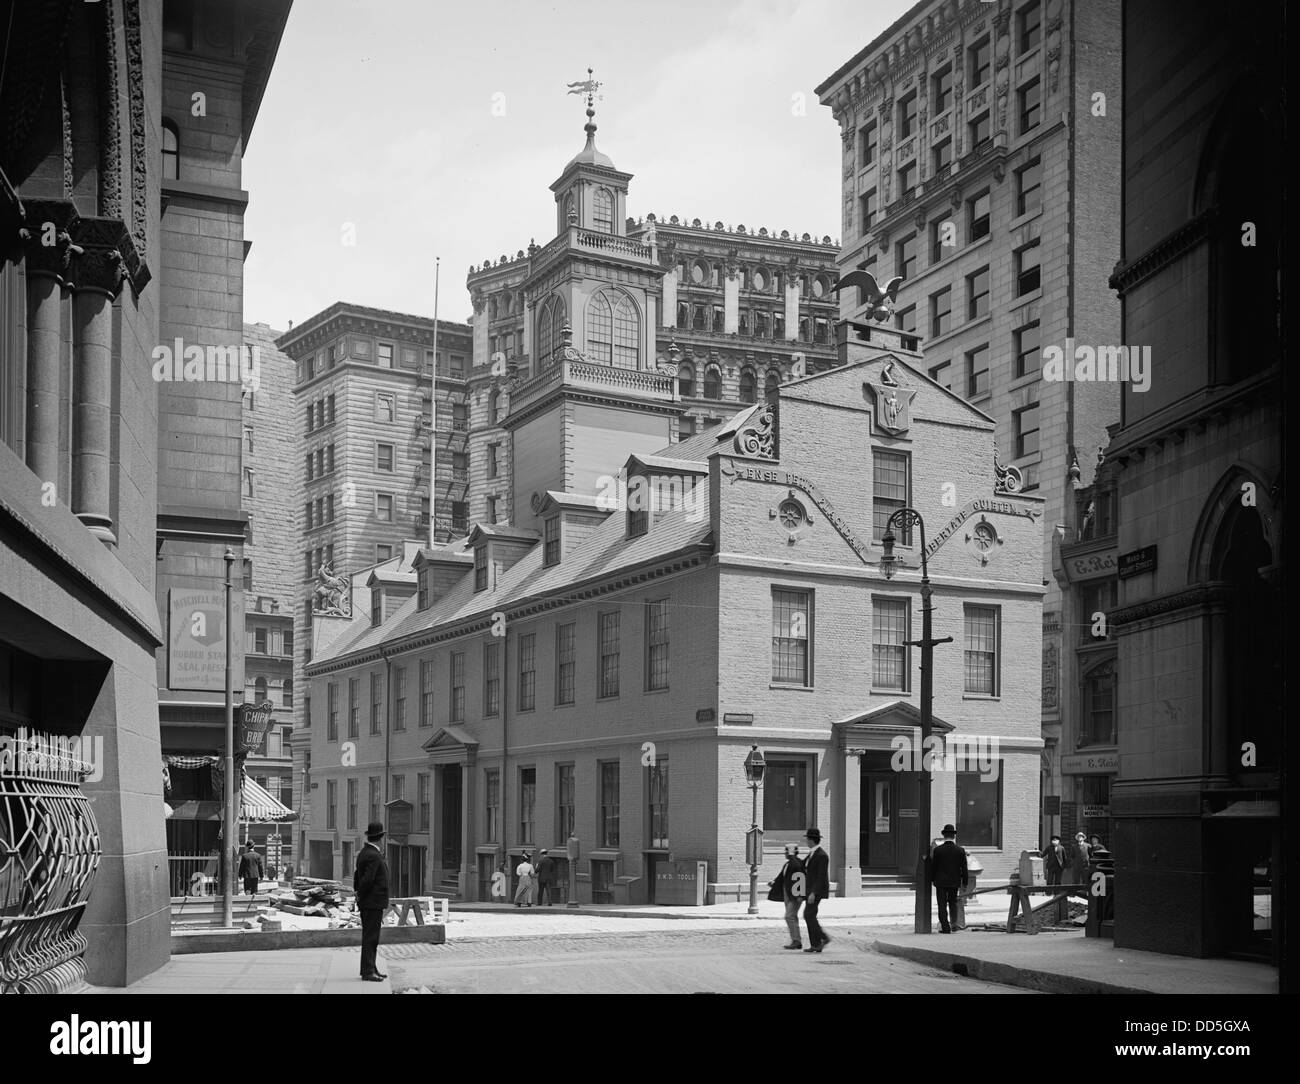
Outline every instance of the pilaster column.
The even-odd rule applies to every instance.
[[[1225,783],[1231,779],[1233,767],[1229,759],[1231,752],[1240,755],[1240,749],[1230,748],[1234,736],[1229,734],[1231,715],[1229,702],[1228,623],[1228,593],[1222,588],[1210,595],[1202,621],[1202,658],[1207,671],[1204,711],[1205,755],[1204,770],[1209,777]]]
[[[26,461],[30,469],[44,482],[60,482],[60,395],[62,346],[61,297],[74,247],[70,231],[79,218],[73,203],[59,200],[26,200],[26,225],[24,230],[28,309]],[[56,492],[57,497],[66,501],[66,494]]]
[[[88,218],[80,221],[77,234],[82,250],[75,261],[73,311],[73,510],[91,533],[110,546],[117,541],[112,529],[110,480],[112,375],[112,307],[126,277],[122,249],[128,231],[119,220]]]
[[[861,840],[861,761],[859,756],[846,751],[842,756],[844,779],[842,791],[844,796],[843,836],[842,895],[850,897],[862,895]]]

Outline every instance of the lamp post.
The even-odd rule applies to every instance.
[[[915,900],[914,933],[931,933],[931,893],[928,862],[928,843],[931,833],[931,778],[925,759],[932,723],[933,665],[933,649],[936,644],[952,642],[951,636],[935,640],[932,635],[932,594],[928,571],[924,523],[920,514],[911,508],[901,508],[889,517],[881,542],[883,551],[880,563],[885,579],[892,579],[899,560],[894,554],[895,538],[892,530],[896,524],[904,531],[916,525],[920,532],[922,619],[922,635],[919,641],[905,641],[906,646],[921,646],[921,676],[920,705],[921,727],[921,770],[919,783],[918,822],[919,849],[915,879],[916,889]]]
[[[224,587],[225,611],[225,713],[223,847],[224,857],[223,898],[223,927],[233,927],[233,892],[235,869],[233,853],[236,831],[234,761],[233,678],[232,660],[233,644],[232,615],[232,569],[236,554],[227,546],[223,556],[226,568]]]
[[[748,914],[755,915],[759,914],[757,896],[758,873],[761,860],[763,831],[757,824],[757,792],[763,781],[766,765],[764,756],[755,743],[744,762],[746,780],[752,791],[753,799],[751,828],[746,834],[746,858],[750,867],[750,893]]]
[[[572,908],[579,907],[575,889],[576,866],[580,856],[580,842],[575,833],[571,833],[567,841],[567,851],[568,861],[567,865],[568,895],[567,907]]]

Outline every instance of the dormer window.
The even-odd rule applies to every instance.
[[[627,500],[627,533],[629,538],[642,536],[648,533],[649,523],[650,489],[647,478],[643,475],[634,475],[628,479]]]
[[[485,543],[476,547],[474,551],[474,589],[476,593],[487,589],[488,583],[487,548]]]
[[[423,610],[427,609],[429,605],[430,593],[429,568],[420,568],[417,576],[418,590],[418,598],[417,603],[418,609]]]
[[[559,563],[560,557],[560,521],[559,516],[553,516],[546,519],[544,523],[544,567],[550,567]]]
[[[377,588],[372,588],[371,623],[372,627],[378,627],[383,622],[383,593]],[[427,597],[427,594],[422,596],[422,600]],[[421,582],[423,585],[424,580],[421,576]]]

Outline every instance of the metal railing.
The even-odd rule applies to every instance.
[[[219,855],[214,854],[168,854],[169,897],[198,897],[219,895],[221,891]]]

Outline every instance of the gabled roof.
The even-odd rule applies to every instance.
[[[497,539],[511,541],[521,541],[532,543],[539,541],[539,534],[534,530],[514,527],[502,524],[480,524],[475,525],[467,540],[467,545],[471,547],[476,546],[482,541]]]
[[[487,590],[474,592],[474,577],[467,572],[425,611],[418,610],[418,595],[407,598],[382,625],[373,628],[367,621],[357,620],[325,650],[317,654],[310,666],[371,652],[439,627],[490,620],[494,612],[511,609],[529,601],[563,597],[575,589],[682,554],[711,550],[713,542],[707,517],[692,523],[688,510],[675,510],[664,515],[645,535],[627,539],[625,517],[611,516],[597,526],[558,564],[543,568],[543,546],[533,546]],[[537,541],[536,533],[498,526],[482,529]]]
[[[568,493],[548,490],[538,510],[538,516],[545,516],[552,511],[561,510],[577,510],[585,512],[596,512],[607,513],[613,510],[603,506],[599,496],[584,494]]]
[[[642,471],[656,472],[703,474],[707,473],[707,464],[698,460],[656,455],[633,454],[627,460],[626,469],[629,476]]]
[[[900,717],[910,725],[921,727],[921,717],[919,709],[909,701],[895,700],[881,706],[851,715],[836,721],[832,725],[838,728],[859,728],[877,726],[888,726],[891,730],[897,728],[888,724]],[[945,733],[955,729],[953,725],[937,717],[932,717],[931,724],[932,732]]]

